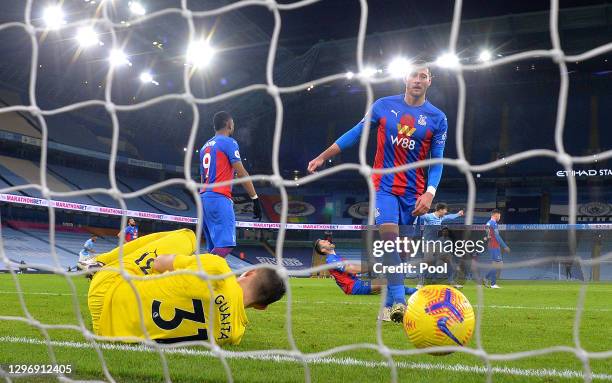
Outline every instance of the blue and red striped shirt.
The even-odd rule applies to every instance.
[[[487,235],[488,239],[489,237],[488,246],[489,249],[495,249],[506,248],[507,246],[501,237],[499,233],[497,221],[491,219],[486,223]]]
[[[128,225],[125,229],[125,242],[129,242],[138,238],[138,226],[130,226]]]
[[[357,278],[354,274],[351,274],[345,271],[345,264],[340,264],[335,268],[329,270],[330,274],[335,280],[337,285],[342,289],[345,294],[350,294]],[[326,258],[326,264],[332,264],[339,263],[345,260],[344,258],[339,256],[335,254],[329,254]]]
[[[447,119],[444,113],[427,101],[422,105],[418,107],[407,105],[402,94],[379,99],[372,105],[371,116],[371,130],[377,132],[377,147],[373,169],[390,168],[412,163],[429,158],[442,158],[447,134]],[[443,164],[436,164],[429,167],[427,179],[423,168],[414,169],[390,174],[373,174],[373,180],[376,191],[384,191],[399,196],[405,196],[417,198],[424,193],[427,187],[431,186],[437,189],[442,173]],[[343,150],[354,145],[359,141],[362,132],[365,118],[354,127],[339,138],[335,143]]]
[[[203,183],[209,184],[232,180],[234,177],[234,172],[232,164],[241,160],[238,143],[233,138],[222,135],[216,135],[207,141],[200,151],[200,172]],[[210,187],[204,186],[199,193],[217,193],[232,198],[232,185],[226,185],[224,186]]]

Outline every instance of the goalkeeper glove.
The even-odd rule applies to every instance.
[[[252,199],[253,207],[253,218],[261,221],[262,216],[261,205],[258,197],[256,197]]]

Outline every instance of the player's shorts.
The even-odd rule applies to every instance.
[[[217,193],[209,192],[201,195],[203,210],[203,228],[206,240],[206,245],[209,252],[216,247],[236,247],[235,237],[236,225],[235,216],[233,208],[233,201],[229,198],[223,195]]]
[[[372,290],[371,285],[371,281],[367,280],[360,280],[358,279],[354,281],[354,284],[351,290],[351,295],[367,295],[371,294]]]
[[[411,215],[415,207],[416,201],[415,197],[397,196],[385,191],[376,191],[376,206],[375,223],[378,225],[388,223],[392,223],[400,225],[413,225],[418,218]]]
[[[501,248],[489,248],[488,251],[492,262],[501,262],[502,260]]]

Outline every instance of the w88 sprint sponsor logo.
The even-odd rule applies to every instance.
[[[391,142],[393,145],[401,147],[405,149],[411,150],[415,149],[416,141],[408,137],[402,137],[390,135]]]

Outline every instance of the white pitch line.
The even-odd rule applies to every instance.
[[[576,307],[552,306],[523,306],[501,305],[485,305],[484,308],[495,309],[506,309],[513,310],[511,309],[525,310],[570,311],[576,311]],[[355,302],[343,301],[339,302],[327,301],[316,301],[294,300],[294,303],[307,304],[325,304],[348,305],[361,305],[378,306],[380,302]],[[72,296],[72,294],[66,293],[36,292],[23,292],[24,295],[38,295],[61,296]],[[591,308],[585,307],[583,311],[602,312],[612,312],[612,309],[600,308]],[[18,294],[18,292],[12,291],[0,291],[0,294]],[[83,294],[76,296],[84,297],[88,296]],[[474,307],[480,307],[482,306],[474,305]]]
[[[493,374],[497,374],[527,377],[547,377],[571,379],[584,378],[582,371],[571,370],[541,369],[526,369],[507,367],[492,367]],[[487,373],[487,368],[479,366],[458,364],[426,363],[403,362],[396,362],[397,367],[403,369],[443,371],[483,374]],[[327,357],[323,358],[308,359],[309,364],[353,366],[371,368],[389,368],[387,362],[366,360],[351,358],[344,358]],[[296,363],[301,363],[301,361],[284,355],[253,355],[237,354],[230,351],[225,351],[225,357],[231,359],[246,359],[264,361]],[[111,343],[98,343],[99,348],[106,350],[138,352],[146,352],[155,353],[155,349],[141,345],[134,345]],[[217,357],[210,351],[181,348],[165,348],[163,353],[194,356]],[[48,345],[45,341],[33,338],[5,336],[0,338],[0,343],[15,343],[39,345]],[[62,347],[80,349],[94,349],[91,344],[82,342],[62,341],[50,341],[50,345],[54,347]],[[605,381],[612,381],[612,375],[596,373],[592,378]]]
[[[501,309],[514,309],[537,310],[569,311],[576,311],[576,307],[552,306],[523,306],[501,305],[485,305],[484,308]],[[362,305],[379,306],[381,302],[355,302],[343,301],[339,302],[327,301],[316,301],[294,300],[294,303],[309,304],[325,304],[348,305]],[[586,307],[582,310],[586,311],[603,312],[612,312],[612,309],[600,308],[590,308]],[[482,307],[477,305],[473,305],[473,307]]]

